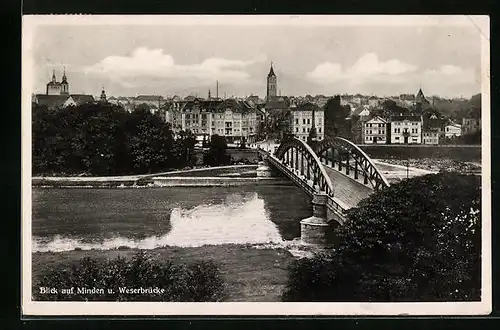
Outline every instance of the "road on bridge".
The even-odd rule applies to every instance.
[[[367,186],[328,166],[323,165],[326,172],[329,176],[332,182],[334,189],[334,195],[343,202],[350,208],[354,207],[363,199],[367,197],[374,192],[371,188]]]

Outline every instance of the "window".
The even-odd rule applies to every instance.
[[[395,140],[399,140],[399,137],[397,136],[396,135]]]
[[[297,126],[296,131],[297,133],[299,130]]]
[[[306,120],[304,118],[303,120],[303,124],[305,125],[306,124]]]
[[[303,127],[303,133],[305,133],[305,127]]]
[[[298,126],[299,122],[298,117],[297,119],[296,117],[295,124],[297,124]]]
[[[318,128],[318,132],[321,133],[321,128]]]
[[[307,122],[308,126],[310,123],[310,119],[308,117]]]

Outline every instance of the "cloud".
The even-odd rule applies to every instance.
[[[359,58],[352,66],[343,68],[341,64],[337,63],[326,62],[319,64],[307,75],[310,81],[328,88],[356,91],[363,89],[372,92],[387,90],[401,91],[421,85],[437,94],[449,93],[449,91],[467,90],[466,86],[478,85],[481,80],[479,71],[472,68],[465,68],[449,64],[444,64],[438,67],[420,70],[415,65],[396,59],[390,59],[382,62],[375,53],[367,53]]]
[[[375,53],[367,53],[359,58],[352,66],[344,69],[341,65],[337,63],[325,62],[317,65],[315,69],[307,74],[312,81],[319,83],[333,83],[346,80],[356,84],[372,81],[394,80],[398,76],[415,71],[417,69],[414,65],[403,62],[397,59],[392,59],[385,61],[380,61],[378,57]]]
[[[260,56],[254,59],[247,61],[219,58],[208,58],[200,63],[184,65],[175,63],[174,58],[169,54],[165,54],[163,49],[152,49],[141,47],[134,50],[130,56],[109,56],[94,64],[84,68],[84,72],[105,75],[115,80],[142,77],[161,78],[165,79],[174,78],[195,78],[199,80],[207,80],[222,79],[235,82],[248,80],[251,76],[244,70],[249,66],[266,60],[266,56]]]
[[[442,66],[424,71],[423,75],[423,79],[431,83],[445,83],[449,85],[471,84],[475,84],[481,81],[478,71],[471,68],[463,68],[453,65],[442,65]]]

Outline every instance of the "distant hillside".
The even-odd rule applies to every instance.
[[[481,94],[474,95],[468,100],[463,101],[458,99],[453,99],[453,100],[434,98],[434,108],[438,110],[443,116],[459,119],[466,115],[471,109],[481,109]]]

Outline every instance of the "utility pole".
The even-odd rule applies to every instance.
[[[406,177],[408,180],[409,176],[409,158],[407,155],[406,170]]]

